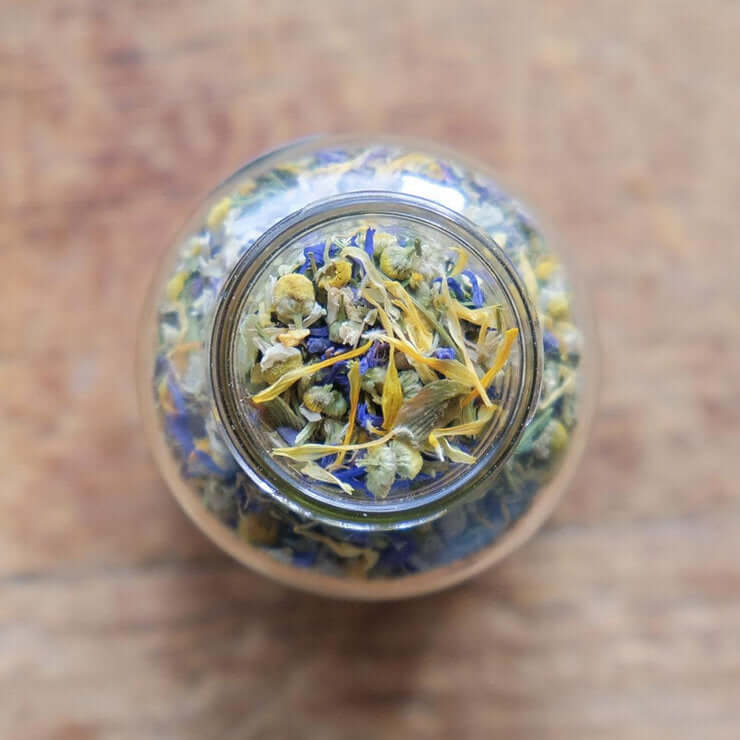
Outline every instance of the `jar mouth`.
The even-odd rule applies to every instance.
[[[515,268],[493,239],[456,211],[423,198],[396,193],[366,191],[330,197],[295,212],[275,224],[246,249],[222,285],[214,317],[209,346],[209,375],[216,413],[222,425],[226,443],[238,464],[258,489],[301,516],[327,524],[356,530],[390,530],[415,526],[444,515],[453,504],[484,494],[517,444],[536,407],[540,389],[543,360],[542,342],[537,312]],[[424,235],[425,239],[463,250],[467,258],[485,272],[505,316],[507,325],[519,329],[513,349],[513,371],[506,374],[503,390],[502,413],[481,438],[476,449],[477,460],[471,465],[456,465],[432,481],[421,483],[388,498],[368,498],[359,493],[347,494],[337,487],[302,477],[294,464],[269,454],[280,440],[251,401],[250,389],[241,365],[243,324],[270,275],[299,256],[316,235],[342,231],[362,223]]]

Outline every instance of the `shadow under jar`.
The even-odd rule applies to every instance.
[[[573,293],[572,275],[520,205],[502,190],[482,167],[434,146],[396,138],[318,137],[297,142],[247,164],[216,190],[181,233],[163,261],[148,300],[138,353],[140,400],[150,442],[163,475],[185,510],[218,545],[248,566],[285,583],[326,595],[374,599],[406,597],[447,587],[493,564],[526,539],[545,519],[570,478],[583,446],[593,412],[593,357],[588,319]]]

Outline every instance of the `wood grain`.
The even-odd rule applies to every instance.
[[[44,739],[498,737],[515,738],[728,738],[740,737],[740,509],[735,472],[740,422],[739,247],[740,159],[740,6],[732,2],[622,4],[581,0],[445,3],[257,2],[9,0],[0,7],[0,297],[0,737]],[[600,330],[603,372],[599,414],[585,462],[557,514],[535,540],[495,570],[454,591],[398,605],[344,604],[292,593],[241,569],[219,553],[187,523],[159,480],[140,435],[132,380],[136,314],[157,257],[199,197],[239,164],[269,147],[313,131],[402,132],[447,143],[488,162],[538,209],[575,256],[592,292]]]

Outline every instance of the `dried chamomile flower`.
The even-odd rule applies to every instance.
[[[364,329],[364,324],[353,321],[336,321],[329,327],[329,337],[332,341],[346,345],[352,346],[356,346],[359,341]]]
[[[341,259],[330,262],[321,273],[318,282],[318,286],[325,289],[329,287],[341,287],[345,285],[350,281],[352,273],[352,266],[349,261]]]
[[[370,450],[363,462],[366,469],[366,486],[371,493],[378,498],[387,498],[396,476],[396,458],[390,446],[378,446]]]
[[[411,275],[418,257],[416,251],[410,248],[405,248],[398,245],[392,245],[383,250],[379,263],[381,269],[384,274],[393,279],[400,280],[405,280]]]
[[[287,347],[281,344],[271,346],[264,352],[259,365],[264,381],[268,383],[272,383],[276,381],[284,374],[289,371],[301,367],[303,363],[300,350],[294,347]]]
[[[279,319],[286,324],[298,317],[310,315],[315,303],[315,296],[313,284],[308,278],[301,274],[291,273],[282,276],[277,281],[273,290],[272,307]]]
[[[336,390],[330,385],[316,385],[308,389],[303,397],[303,403],[305,407],[311,411],[322,413],[333,418],[342,418],[347,411],[347,403],[341,392]]]
[[[379,232],[374,235],[373,244],[373,254],[376,259],[379,259],[387,247],[393,246],[397,246],[397,239],[391,234],[384,232]]]
[[[419,451],[407,443],[393,439],[390,446],[394,454],[396,465],[396,470],[398,477],[411,480],[415,478],[421,470],[423,463],[423,459]]]
[[[386,368],[381,366],[377,366],[368,369],[361,379],[361,388],[373,398],[377,403],[381,403],[381,395],[386,373]]]

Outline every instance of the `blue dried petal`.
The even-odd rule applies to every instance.
[[[478,195],[480,201],[484,201],[487,200],[490,194],[489,188],[481,185],[472,179],[469,183],[470,189]]]
[[[447,281],[448,286],[455,296],[457,300],[462,301],[464,300],[464,292],[459,284],[456,279],[448,276]],[[432,284],[441,283],[441,278],[437,277],[432,280]]]
[[[472,302],[475,308],[480,308],[485,304],[485,299],[481,288],[479,282],[478,276],[470,270],[463,270],[461,274],[469,278],[472,286]]]
[[[154,372],[155,377],[158,377],[164,374],[168,367],[169,363],[166,354],[161,353],[156,356]]]
[[[326,351],[331,346],[331,342],[327,339],[316,337],[309,337],[306,344],[309,354],[320,354]]]
[[[368,422],[374,426],[377,430],[382,424],[382,416],[374,414],[368,411],[366,402],[362,401],[358,406],[357,411],[357,423],[363,428],[367,430],[367,426]]]
[[[298,552],[294,551],[292,560],[294,565],[301,567],[310,567],[314,565],[317,559],[318,554],[316,550],[310,550],[308,551]]]
[[[375,256],[374,255],[374,239],[375,229],[368,228],[365,234],[364,247],[365,252],[371,257]]]
[[[337,382],[337,378],[343,374],[345,375],[345,379],[346,381],[347,361],[345,360],[336,363],[329,368],[323,371],[321,382],[325,384],[333,383]]]
[[[370,368],[386,364],[388,357],[388,345],[382,342],[375,342],[368,351],[361,359],[359,369],[363,376]]]
[[[553,355],[559,355],[559,344],[557,339],[553,333],[547,330],[543,333],[543,345],[545,353]]]
[[[454,294],[458,301],[464,301],[465,297],[464,291],[456,279],[451,277],[447,277],[447,282],[450,289]]]
[[[321,458],[317,461],[319,466],[326,468],[330,466],[335,460],[336,456],[335,454],[330,454],[332,455],[327,455]]]
[[[169,372],[167,380],[167,384],[170,395],[179,414],[186,414],[187,410],[186,402],[179,386],[175,380],[172,372]]]
[[[201,294],[203,290],[204,284],[203,278],[199,272],[195,271],[187,278],[187,288],[192,299],[198,298]]]
[[[315,326],[310,328],[310,337],[318,337],[325,338],[329,336],[329,330],[328,326]]]
[[[413,555],[416,549],[414,542],[407,535],[402,538],[395,540],[381,551],[379,561],[379,565],[393,572],[401,572],[416,571],[417,567],[410,562],[410,559]]]
[[[326,150],[319,152],[315,155],[317,163],[324,165],[343,162],[350,158],[346,151],[339,149],[341,150]]]
[[[334,475],[339,479],[350,484],[354,484],[363,479],[366,475],[366,471],[364,468],[360,468],[356,466],[353,466],[347,469],[334,471]]]
[[[277,427],[278,432],[285,442],[292,446],[295,444],[295,439],[298,433],[298,430],[296,430],[291,427],[281,426]]]
[[[183,414],[173,414],[166,418],[166,428],[167,432],[177,443],[180,448],[185,454],[189,454],[194,448],[193,437],[190,428],[188,417]]]
[[[435,358],[442,359],[455,359],[457,355],[455,349],[448,347],[439,347],[433,353]]]
[[[303,265],[296,271],[302,274],[306,272],[308,268],[312,266],[310,255],[312,255],[315,263],[317,267],[322,267],[324,264],[324,255],[325,241],[317,244],[306,247],[303,251],[305,261]]]

